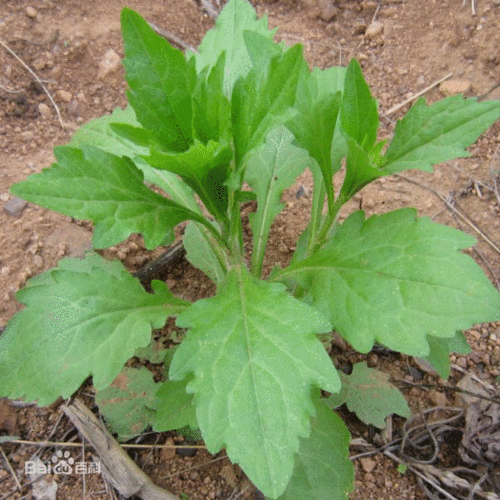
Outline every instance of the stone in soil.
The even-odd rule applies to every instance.
[[[5,204],[4,209],[6,213],[10,215],[15,217],[19,217],[24,209],[27,205],[26,201],[16,197],[13,197]]]

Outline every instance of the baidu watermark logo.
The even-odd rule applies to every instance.
[[[25,473],[32,475],[55,474],[63,474],[67,475],[74,474],[91,474],[100,473],[100,462],[77,462],[70,456],[70,452],[68,451],[63,452],[59,450],[51,457],[50,461],[46,464],[39,460],[25,462]]]

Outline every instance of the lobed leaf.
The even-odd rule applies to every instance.
[[[496,320],[500,306],[500,296],[473,259],[459,251],[474,244],[473,238],[457,230],[431,222],[427,217],[417,218],[415,209],[408,208],[381,215],[375,215],[366,220],[362,211],[356,212],[340,225],[325,246],[315,254],[290,266],[273,279],[295,278],[307,291],[312,304],[331,319],[335,329],[360,352],[369,352],[376,340],[396,351],[418,356],[426,356],[429,352],[427,335],[438,337],[453,337],[457,329],[465,329],[477,323]]]
[[[293,475],[283,495],[278,500],[295,500],[299,499],[318,500],[347,500],[349,492],[353,491],[354,469],[352,462],[349,458],[349,445],[350,435],[348,430],[341,418],[327,407],[324,402],[319,400],[315,402],[316,414],[311,421],[311,433],[309,437],[301,440],[299,451],[295,459]]]
[[[58,162],[40,173],[29,176],[26,180],[13,186],[10,192],[24,199],[78,219],[91,219],[95,224],[93,242],[94,248],[103,248],[120,243],[133,233],[143,233],[146,248],[151,249],[165,242],[173,241],[173,229],[180,222],[188,219],[203,220],[201,216],[157,194],[144,185],[142,172],[137,169],[132,161],[126,157],[121,158],[90,146],[82,146],[82,148],[56,147],[54,153]]]
[[[155,383],[151,372],[144,367],[134,368],[124,367],[110,385],[96,393],[95,401],[109,428],[114,433],[118,433],[118,441],[127,441],[141,434],[153,420],[155,413],[153,409],[156,391],[159,384]]]
[[[129,104],[124,111],[116,107],[111,115],[107,115],[91,120],[76,131],[68,145],[76,148],[86,145],[94,146],[117,156],[126,156],[132,160],[137,168],[143,172],[144,180],[160,188],[169,195],[173,201],[195,212],[201,213],[194,199],[192,190],[174,174],[167,171],[158,171],[148,164],[140,157],[149,153],[149,146],[140,145],[118,133],[117,125],[129,125],[133,127],[140,127],[132,107]]]
[[[368,367],[366,362],[355,363],[351,375],[341,375],[342,381],[342,396],[341,400],[334,393],[326,402],[334,408],[345,402],[349,411],[356,413],[359,419],[368,425],[373,425],[381,429],[385,427],[385,417],[395,413],[405,418],[410,418],[411,413],[405,398],[401,392],[389,382],[389,374]]]
[[[299,448],[299,438],[309,435],[309,418],[315,411],[310,389],[316,385],[335,392],[340,388],[339,378],[331,361],[315,334],[330,331],[329,324],[317,311],[290,296],[281,284],[270,284],[252,277],[246,269],[237,267],[229,272],[224,283],[215,297],[198,301],[177,318],[178,326],[190,329],[174,356],[169,375],[172,380],[182,380],[188,375],[194,378],[187,384],[187,391],[194,394],[197,419],[208,449],[213,454],[225,445],[228,455],[233,462],[239,463],[249,477],[266,496],[277,498],[286,488],[292,473],[294,456]]]
[[[186,391],[187,380],[178,381],[166,380],[160,386],[156,394],[156,400],[153,407],[156,409],[153,425],[154,432],[164,432],[188,427],[194,430],[198,428],[195,407],[193,403],[193,396]]]
[[[427,339],[430,347],[430,353],[424,358],[434,368],[441,378],[446,379],[449,377],[451,368],[449,355],[452,353],[457,353],[465,356],[471,353],[471,349],[462,331],[457,331],[454,337],[450,338],[440,338],[429,335]]]
[[[68,398],[76,391],[86,378],[92,375],[94,387],[99,390],[108,386],[116,377],[127,360],[134,355],[136,348],[147,346],[151,339],[151,329],[162,327],[169,316],[177,315],[190,304],[173,296],[163,282],[153,281],[154,294],[147,293],[136,278],[132,277],[119,261],[108,262],[95,253],[88,253],[84,259],[62,259],[56,268],[39,275],[29,280],[26,287],[17,293],[17,298],[27,306],[13,317],[0,339],[0,395],[15,399],[22,397],[29,401],[38,401],[39,406],[49,404],[59,397]]]
[[[460,95],[455,95],[437,102],[430,106],[426,106],[424,98],[420,99],[397,124],[394,133],[394,137],[385,154],[383,167],[385,171],[393,173],[415,168],[426,171],[432,171],[433,165],[460,157],[466,157],[471,155],[464,149],[469,146],[500,117],[500,101],[496,100],[479,102],[474,98],[465,99]]]

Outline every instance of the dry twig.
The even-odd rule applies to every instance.
[[[16,474],[12,468],[12,467],[9,461],[2,448],[0,446],[0,451],[3,457],[7,467],[9,470],[16,483],[17,488],[19,491],[23,488],[22,487],[18,479]]]
[[[78,430],[94,448],[101,462],[103,473],[113,486],[125,497],[138,496],[145,500],[180,500],[179,497],[155,485],[151,480],[132,460],[102,424],[80,399],[76,398],[71,402],[60,407]]]
[[[21,63],[26,70],[34,77],[41,86],[49,98],[57,114],[60,123],[63,130],[66,130],[58,107],[48,90],[44,85],[40,79],[18,55],[13,51],[0,39],[0,43],[4,48],[6,50]]]
[[[210,1],[211,0],[201,0],[201,3],[206,12],[215,20],[218,16],[218,12],[217,11]]]
[[[470,0],[471,2],[471,11],[473,16],[475,16],[477,14],[476,7],[476,0]],[[462,8],[463,7],[465,7],[467,3],[467,0],[463,0]]]
[[[180,47],[185,50],[189,50],[197,54],[197,49],[188,43],[184,41],[171,32],[159,27],[152,22],[148,22],[149,26],[159,35]]]
[[[433,83],[406,100],[390,109],[383,115],[388,116],[394,113],[406,105],[412,102],[432,89],[444,81],[450,78],[454,74],[451,71],[449,74]]]
[[[409,182],[419,186],[432,192],[443,201],[448,209],[449,209],[458,216],[475,231],[482,236],[482,238],[500,255],[500,249],[470,217],[464,212],[460,210],[446,197],[431,187],[425,184],[401,174],[393,174],[396,176]]]

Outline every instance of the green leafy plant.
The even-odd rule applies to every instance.
[[[64,259],[54,269],[31,279],[16,297],[27,306],[12,318],[0,340],[0,395],[48,404],[59,396],[70,397],[90,375],[111,428],[124,439],[150,425],[157,431],[198,427],[211,454],[223,448],[269,499],[345,499],[353,484],[353,468],[348,456],[349,432],[332,408],[344,402],[366,422],[382,427],[388,413],[410,414],[403,399],[382,374],[361,364],[342,380],[317,335],[336,331],[361,353],[368,353],[376,342],[411,356],[425,357],[446,375],[449,351],[464,348],[462,331],[476,323],[499,320],[500,296],[471,258],[460,251],[475,243],[472,237],[436,223],[408,208],[366,218],[362,210],[339,222],[339,209],[367,184],[383,176],[410,169],[431,171],[434,164],[470,154],[465,150],[500,116],[500,104],[455,96],[428,106],[420,99],[397,125],[391,142],[376,142],[379,121],[376,103],[355,59],[348,66],[309,70],[300,45],[274,44],[266,19],[259,19],[245,0],[230,0],[196,52],[185,55],[154,33],[138,14],[126,8],[121,13],[129,107],[85,124],[68,145],[54,149],[57,163],[11,188],[11,193],[59,212],[94,223],[93,246],[98,249],[118,244],[134,233],[142,233],[147,249],[170,243],[177,223],[189,221],[184,237],[187,258],[217,284],[216,296],[192,303],[174,296],[163,282],[153,281],[151,294],[116,261],[107,261],[91,251],[82,259]],[[313,173],[314,187],[310,223],[301,236],[290,264],[263,275],[266,248],[273,222],[282,209],[281,195],[307,167]],[[170,315],[188,333],[172,355],[151,344],[151,330],[162,327]],[[169,368],[164,381],[155,383],[145,370],[123,366],[136,353]],[[257,200],[257,211],[250,217],[252,252],[244,253],[240,206],[246,200]],[[346,168],[341,187],[334,186],[334,174]],[[165,197],[150,189],[152,185],[163,189]],[[323,399],[321,390],[333,395]]]
[[[407,464],[401,463],[397,466],[397,471],[401,474],[405,474],[408,468]]]

